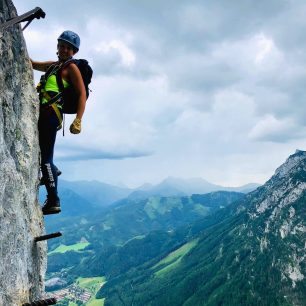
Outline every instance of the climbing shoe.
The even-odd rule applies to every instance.
[[[47,197],[46,201],[44,202],[44,206],[42,207],[42,211],[44,215],[55,214],[60,213],[61,211],[60,203],[60,199],[58,198],[52,199]]]
[[[40,186],[45,185],[45,178],[42,176],[40,179]],[[62,173],[57,167],[56,170],[57,176],[60,176]]]

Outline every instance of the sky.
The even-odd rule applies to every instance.
[[[65,136],[58,132],[55,154],[55,163],[63,172],[63,180],[92,180],[135,187],[145,183],[158,183],[167,177],[190,178],[200,177],[214,183],[226,186],[237,186],[253,182],[263,183],[271,177],[276,169],[297,149],[306,150],[306,2],[301,0],[238,0],[234,1],[184,0],[136,0],[98,1],[14,0],[19,15],[39,5],[46,13],[46,18],[33,21],[24,33],[29,56],[35,60],[56,60],[57,37],[65,30],[75,31],[81,38],[81,47],[75,58],[87,58],[94,71],[90,94],[82,124],[82,132],[78,135],[69,134],[69,126],[74,117],[66,116]],[[35,73],[36,83],[40,75]]]

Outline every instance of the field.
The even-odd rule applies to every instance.
[[[101,288],[102,285],[106,282],[104,277],[99,277],[85,278],[79,277],[76,282],[76,286],[77,285],[82,288],[87,289],[93,293],[94,293]]]
[[[50,255],[54,253],[64,253],[68,251],[80,251],[87,247],[90,243],[86,242],[82,242],[72,245],[64,245],[62,244],[56,248],[56,249],[49,253],[47,254]]]
[[[86,302],[86,306],[104,306],[104,301],[105,299],[98,300],[94,299],[92,300],[87,303]]]
[[[153,267],[153,269],[160,267],[162,267],[161,269],[156,272],[155,271],[155,276],[159,277],[168,272],[174,268],[179,264],[181,260],[198,242],[198,240],[194,240],[190,242],[185,244],[178,249],[172,252]]]

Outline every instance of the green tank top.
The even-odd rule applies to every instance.
[[[58,93],[60,92],[59,87],[56,80],[56,75],[54,74],[52,75],[51,75],[47,78],[46,83],[44,87],[45,88],[41,90],[44,92],[53,92]],[[41,102],[41,104],[45,104],[48,102],[47,98],[43,96]],[[67,81],[63,79],[63,84],[65,89],[66,88],[70,85]]]
[[[45,91],[50,91],[58,93],[60,91],[56,80],[56,76],[54,75],[50,75],[52,76],[49,76],[46,82],[45,87]],[[69,83],[65,80],[63,78],[63,82],[64,88],[67,88],[69,85]]]

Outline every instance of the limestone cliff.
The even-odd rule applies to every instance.
[[[26,302],[36,300],[42,297],[44,287],[43,283],[46,266],[46,244],[41,242],[35,244],[34,237],[41,235],[44,230],[43,219],[37,197],[39,162],[39,152],[37,128],[38,110],[38,102],[33,84],[33,75],[20,26],[14,26],[0,33],[0,159],[0,305],[19,306]],[[14,6],[10,0],[0,0],[0,24],[17,14]]]

